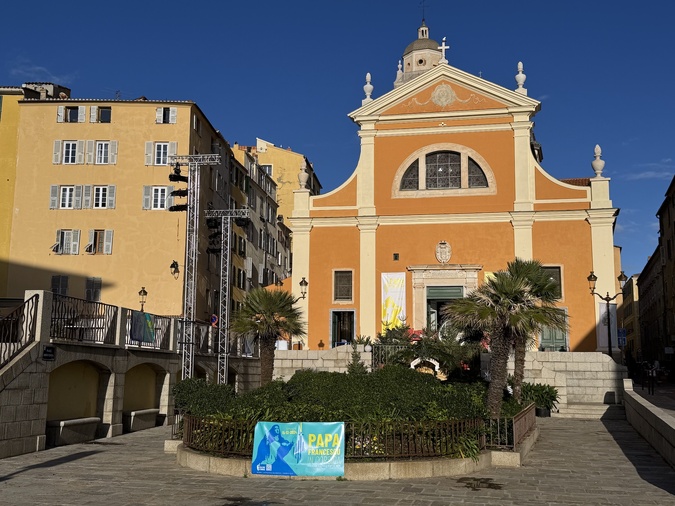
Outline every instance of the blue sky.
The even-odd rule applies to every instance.
[[[0,85],[18,85],[26,81],[53,81],[70,87],[75,98],[135,98],[144,95],[151,99],[194,100],[230,143],[254,144],[256,136],[306,155],[313,163],[326,192],[336,187],[352,173],[359,155],[357,128],[346,115],[361,105],[365,73],[371,72],[375,98],[391,90],[398,62],[406,45],[416,38],[422,15],[420,0],[297,0],[201,1],[152,0],[107,2],[38,0],[29,4],[11,1],[4,5],[0,45]],[[543,102],[536,119],[536,135],[544,150],[543,168],[557,178],[594,176],[590,164],[595,143],[602,146],[606,177],[612,177],[611,198],[620,211],[614,242],[623,248],[623,267],[628,275],[638,273],[657,244],[658,224],[655,215],[675,171],[675,33],[675,3],[668,0],[551,2],[524,0],[519,2],[426,0],[425,16],[432,40],[447,38],[449,64],[514,90],[517,61],[524,61],[529,96]]]

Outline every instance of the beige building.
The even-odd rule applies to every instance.
[[[9,272],[1,287],[9,297],[22,297],[25,289],[45,289],[61,294],[133,308],[139,308],[138,292],[143,286],[147,292],[146,311],[157,314],[178,315],[183,314],[183,300],[186,233],[186,212],[170,212],[170,206],[187,203],[185,196],[173,195],[174,190],[186,189],[185,183],[168,181],[174,168],[169,165],[171,155],[221,153],[221,164],[199,168],[200,209],[226,209],[231,200],[244,204],[245,169],[234,160],[227,143],[195,104],[189,101],[109,100],[73,99],[64,94],[59,98],[46,97],[26,98],[18,101],[16,176],[9,250]],[[209,236],[215,232],[207,226],[200,226],[197,263],[195,320],[207,320],[217,309],[220,284],[220,251],[209,249]],[[233,262],[243,266],[245,261],[235,253]],[[187,167],[183,166],[180,173],[187,176]],[[242,296],[231,289],[233,298]],[[7,117],[15,115],[11,107]]]

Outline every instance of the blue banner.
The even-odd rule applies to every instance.
[[[252,474],[294,476],[344,476],[344,422],[321,423],[317,422],[300,422],[280,423],[263,421],[256,424],[254,436],[254,453],[252,457]]]

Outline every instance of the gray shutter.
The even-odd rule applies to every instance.
[[[76,157],[76,163],[79,164],[84,164],[84,157],[85,141],[83,140],[78,140],[76,144],[77,148]]]
[[[174,191],[174,186],[167,186],[166,188],[167,194],[166,198],[165,207],[167,209],[171,206],[172,206],[174,202],[174,197],[170,193]]]
[[[90,109],[90,121],[91,123],[95,123],[98,122],[97,119],[97,111],[98,107],[96,106],[91,106]]]
[[[60,276],[52,276],[51,279],[51,292],[55,294],[59,294],[60,282]]]
[[[111,209],[115,209],[116,197],[116,186],[114,185],[110,185],[108,186],[107,195],[107,208]]]
[[[74,206],[72,206],[76,209],[81,209],[82,207],[82,185],[76,185],[74,189]]]
[[[71,253],[70,252],[71,245],[72,239],[72,231],[68,230],[67,230],[63,232],[63,241],[61,249],[61,253],[66,255]]]
[[[94,254],[95,250],[94,244],[95,236],[95,230],[90,229],[88,233],[88,241],[87,245],[85,249],[85,252],[89,254]]]
[[[159,107],[156,110],[156,122],[157,124],[162,123],[163,117],[163,108]]]
[[[151,209],[152,199],[152,187],[150,186],[143,186],[143,198],[142,209],[146,210]]]
[[[61,230],[59,229],[57,230],[56,231],[56,237],[55,244],[52,248],[52,252],[53,251],[57,254],[61,254],[63,250],[63,246],[61,243]]]
[[[93,140],[87,140],[86,143],[86,156],[87,164],[94,164],[95,162],[95,141]]]
[[[84,209],[88,209],[92,207],[92,185],[84,185],[83,188],[83,195],[82,208]]]
[[[80,230],[73,230],[72,233],[72,240],[70,250],[70,254],[73,255],[78,255],[79,253]]]
[[[148,141],[146,142],[145,143],[145,164],[146,166],[153,165],[153,143],[152,141]]]
[[[78,106],[78,123],[82,123],[86,122],[86,106]]]
[[[61,163],[62,141],[60,140],[56,140],[54,141],[53,150],[53,164],[59,164]]]
[[[89,301],[93,301],[93,282],[94,282],[93,278],[87,278],[86,281],[85,296],[85,300]]]
[[[64,122],[65,107],[63,106],[58,106],[57,109],[57,123],[61,123]]]
[[[177,108],[175,107],[171,107],[170,110],[170,118],[169,122],[174,125],[177,121]]]
[[[105,230],[104,241],[104,248],[103,252],[108,255],[112,254],[113,232],[113,230]]]
[[[168,157],[175,156],[177,152],[177,142],[173,141],[175,142],[169,142],[168,151]]]
[[[109,163],[112,164],[116,164],[117,160],[118,142],[117,140],[110,141]]]
[[[58,207],[58,196],[59,186],[57,185],[51,185],[50,188],[50,209],[57,209]]]

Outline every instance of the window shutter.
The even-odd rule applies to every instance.
[[[56,240],[54,245],[51,250],[57,254],[61,254],[63,250],[63,246],[61,242],[61,230],[59,229],[57,230],[56,231]]]
[[[91,208],[92,206],[91,198],[92,196],[92,185],[84,185],[83,188],[83,197],[82,208],[87,209]]]
[[[80,230],[73,230],[72,233],[72,240],[70,250],[70,254],[73,255],[78,255],[79,253]]]
[[[163,117],[163,108],[159,107],[157,108],[156,109],[156,122],[157,124],[162,123]]]
[[[119,141],[113,140],[110,143],[109,164],[116,164],[117,160],[118,142]]]
[[[86,106],[78,106],[78,123],[82,123],[86,122]]]
[[[76,163],[79,164],[84,164],[84,155],[85,141],[83,140],[78,140],[77,142]]]
[[[57,111],[57,123],[61,123],[64,122],[64,118],[65,108],[64,106],[58,106]]]
[[[169,122],[174,125],[177,121],[177,108],[173,107],[171,107],[170,110],[170,118]]]
[[[264,280],[264,264],[259,264],[258,281],[259,284],[262,285]]]
[[[143,198],[142,209],[147,210],[151,208],[152,192],[152,187],[150,186],[143,186]]]
[[[95,163],[95,141],[93,140],[87,140],[86,143],[86,154],[87,164],[91,164]]]
[[[93,301],[93,278],[87,278],[86,281],[85,296],[85,300],[89,301]]]
[[[90,229],[88,235],[88,241],[87,245],[85,249],[85,252],[89,254],[94,254],[95,250],[95,244],[94,246],[95,236],[95,230]]]
[[[68,230],[64,231],[63,231],[62,235],[63,237],[61,249],[61,253],[65,255],[70,254],[70,250],[72,239],[72,231]]]
[[[108,186],[107,195],[107,208],[111,209],[115,209],[116,195],[116,186],[114,185],[110,185]]]
[[[90,121],[91,123],[95,123],[98,122],[97,119],[97,111],[98,107],[96,106],[91,106],[90,109]]]
[[[171,194],[174,190],[174,186],[167,186],[166,192],[167,191],[165,206],[166,210],[167,209],[174,204],[173,203],[174,198]]]
[[[60,164],[61,162],[61,157],[62,141],[60,140],[56,140],[54,141],[53,152],[53,164]]]
[[[54,209],[58,208],[58,196],[59,186],[57,185],[51,185],[50,188],[50,209]]]
[[[177,142],[169,142],[168,151],[168,157],[175,156],[177,152]]]
[[[104,249],[103,253],[108,255],[112,254],[113,232],[113,230],[105,230],[104,241]]]
[[[149,141],[148,141],[146,142],[145,143],[145,165],[148,166],[153,164],[153,142]]]
[[[76,209],[81,209],[82,207],[82,185],[76,185],[74,189],[74,206],[72,206]]]
[[[60,295],[66,296],[68,292],[68,285],[69,277],[67,276],[59,276],[60,279],[59,288]]]
[[[62,276],[52,276],[51,279],[51,292],[55,294],[59,294],[60,282],[60,277]]]

